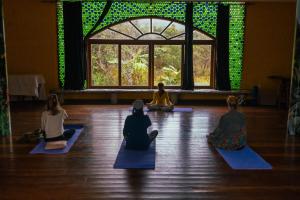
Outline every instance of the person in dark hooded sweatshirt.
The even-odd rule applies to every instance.
[[[132,115],[127,116],[124,126],[123,130],[123,134],[126,141],[126,149],[137,150],[147,150],[152,141],[155,139],[158,134],[158,130],[154,130],[149,134],[148,135],[147,130],[152,124],[150,119],[148,115],[145,115],[143,110],[144,104],[142,100],[138,100],[134,101],[133,106]]]

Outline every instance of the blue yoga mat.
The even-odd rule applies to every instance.
[[[192,108],[188,108],[187,106],[187,108],[181,107],[176,107],[173,109],[174,110],[170,112],[191,112],[194,110]],[[146,108],[144,108],[144,111],[147,112],[152,112]],[[128,111],[132,111],[132,107],[128,109],[130,110]]]
[[[152,142],[148,150],[142,151],[133,150],[129,150],[125,149],[126,142],[127,141],[123,140],[115,162],[113,167],[117,169],[154,169],[155,167],[155,150],[156,146],[155,144],[155,140]]]
[[[253,150],[248,146],[245,146],[243,149],[234,151],[226,150],[218,148],[216,148],[219,153],[224,159],[232,169],[245,170],[268,170],[272,169],[272,166]]]
[[[83,126],[81,125],[65,125],[64,128],[67,129],[72,129],[70,128],[76,129],[76,130],[73,136],[67,141],[67,145],[64,149],[60,149],[46,150],[45,149],[46,142],[44,140],[40,141],[40,143],[36,145],[36,147],[29,153],[32,154],[64,154],[68,152],[76,141],[81,133],[83,129]]]

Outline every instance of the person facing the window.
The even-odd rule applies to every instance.
[[[66,130],[65,132],[63,125],[64,121],[68,116],[66,112],[60,105],[56,94],[52,94],[48,97],[47,102],[47,106],[46,104],[47,110],[42,113],[41,122],[41,131],[43,132],[44,136],[46,142],[58,141],[63,140],[67,140],[71,138],[75,132],[75,130],[74,129]]]
[[[147,133],[147,129],[152,126],[151,125],[151,121],[148,115],[144,115],[144,111],[143,110],[144,104],[142,100],[138,100],[134,101],[133,106],[132,115],[127,116],[124,126],[123,131],[123,135],[126,141],[126,149],[137,150],[147,150],[152,141],[155,139],[158,134],[158,130],[154,130],[149,134]]]
[[[228,108],[229,111],[222,116],[219,121],[219,123],[217,127],[213,132],[206,136],[209,143],[218,148],[221,148],[231,150],[237,150],[243,148],[246,144],[246,130],[245,115],[242,113],[237,111],[238,103],[238,98],[234,96],[228,96],[227,100]]]
[[[159,110],[169,112],[173,110],[174,109],[174,105],[172,103],[169,98],[168,91],[167,93],[164,89],[164,84],[160,82],[159,84],[158,82],[158,91],[153,93],[153,100],[149,103],[147,105],[148,109],[151,110]]]

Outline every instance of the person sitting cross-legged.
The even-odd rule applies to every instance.
[[[218,148],[228,149],[229,150],[237,150],[243,148],[246,144],[247,143],[246,138],[246,122],[245,115],[237,110],[238,106],[238,100],[239,99],[234,96],[228,96],[227,100],[228,108],[228,112],[223,115],[222,116],[219,121],[219,123],[217,127],[213,132],[206,136],[209,143]]]
[[[158,131],[156,130],[151,131],[148,135],[147,130],[151,125],[151,121],[148,115],[145,115],[143,110],[144,104],[142,100],[136,100],[133,104],[133,108],[132,115],[127,116],[124,126],[123,131],[123,135],[126,141],[126,149],[135,150],[147,150],[152,141],[155,139],[158,134]]]
[[[60,106],[57,95],[53,94],[48,97],[47,104],[47,110],[42,113],[41,122],[41,130],[44,136],[45,141],[48,142],[60,141],[64,140],[68,140],[72,137],[75,132],[75,129],[64,130],[63,123],[64,125],[64,121],[68,116],[65,110]]]
[[[150,111],[159,110],[169,112],[173,110],[174,108],[174,106],[172,102],[170,101],[168,93],[164,89],[164,85],[163,83],[159,83],[158,86],[158,91],[153,93],[153,99],[149,104],[148,102],[147,107]]]

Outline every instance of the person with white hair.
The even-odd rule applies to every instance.
[[[220,118],[219,123],[217,127],[213,132],[208,135],[207,136],[208,142],[212,144],[214,146],[218,148],[221,148],[231,150],[237,150],[243,148],[246,144],[246,120],[245,115],[237,110],[239,102],[238,98],[234,96],[228,96],[227,101],[228,108],[228,112],[226,113]]]
[[[142,100],[138,100],[134,101],[133,106],[132,115],[127,116],[124,126],[123,131],[123,135],[126,141],[126,149],[139,150],[147,150],[152,141],[155,139],[158,134],[158,131],[156,130],[151,131],[151,133],[147,134],[147,129],[152,125],[151,121],[148,115],[145,115],[143,110],[144,104]]]

